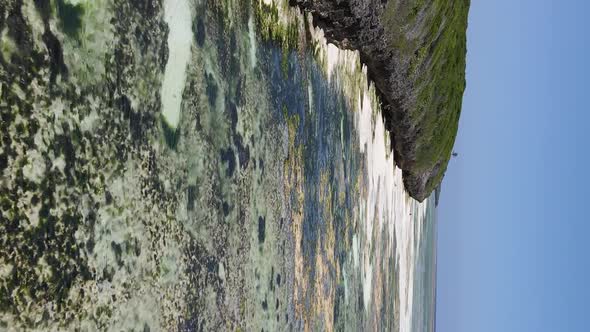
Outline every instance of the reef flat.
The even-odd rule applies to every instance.
[[[127,330],[156,331],[345,330],[378,329],[404,331],[419,329],[416,317],[430,317],[422,302],[424,248],[435,223],[434,201],[417,202],[405,192],[401,170],[395,166],[390,137],[380,114],[379,99],[357,52],[344,51],[327,44],[322,31],[313,26],[312,19],[283,1],[231,1],[11,0],[0,3],[0,135],[0,330]]]

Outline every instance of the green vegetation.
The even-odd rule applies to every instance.
[[[261,0],[258,3],[254,2],[255,11],[256,25],[260,33],[263,40],[268,41],[279,41],[284,51],[286,51],[297,48],[299,44],[299,23],[295,14],[288,12],[283,14],[291,17],[291,19],[285,21],[289,23],[283,23],[280,17],[279,8],[275,2],[268,5]]]
[[[400,3],[394,1],[389,3],[383,16],[389,39],[402,61],[408,63],[405,75],[412,85],[411,94],[408,98],[407,119],[415,129],[416,149],[412,165],[415,173],[427,171],[435,169],[436,175],[428,181],[427,190],[429,192],[436,187],[442,178],[451,154],[457,132],[462,103],[462,98],[465,87],[466,26],[470,0],[416,0]]]
[[[282,8],[288,8],[288,3],[283,3],[278,5],[274,2],[267,4],[260,0],[253,3],[255,10],[256,25],[263,40],[268,41],[279,42],[282,49],[281,68],[284,77],[288,76],[289,66],[289,51],[299,48],[299,17],[291,12],[281,12],[279,5],[283,6]],[[281,21],[281,15],[289,16],[289,20]]]

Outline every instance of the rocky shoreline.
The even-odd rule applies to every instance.
[[[422,201],[439,186],[450,158],[456,134],[465,82],[465,35],[469,0],[455,0],[442,3],[436,0],[416,1],[349,0],[331,1],[290,0],[290,4],[311,13],[314,24],[324,30],[327,40],[343,49],[359,50],[361,61],[367,66],[369,78],[374,81],[382,101],[382,110],[386,125],[391,134],[397,164],[403,171],[405,188],[413,198]],[[451,80],[456,80],[457,84],[450,86]],[[438,81],[439,73],[444,73]]]

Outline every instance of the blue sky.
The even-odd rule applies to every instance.
[[[590,275],[590,214],[587,210],[590,187],[588,172],[590,145],[590,64],[590,0],[472,0],[468,32],[467,87],[455,150],[460,154],[450,164],[444,183],[439,212],[437,332],[589,331]]]

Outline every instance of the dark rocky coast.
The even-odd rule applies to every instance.
[[[404,183],[411,196],[422,201],[440,184],[450,158],[456,134],[465,82],[466,29],[469,0],[385,0],[344,0],[340,1],[320,0],[291,0],[290,4],[299,6],[313,15],[314,24],[324,30],[328,40],[341,48],[359,50],[361,61],[367,65],[369,77],[375,82],[381,97],[383,114],[388,130],[391,132],[397,165],[404,170]]]

